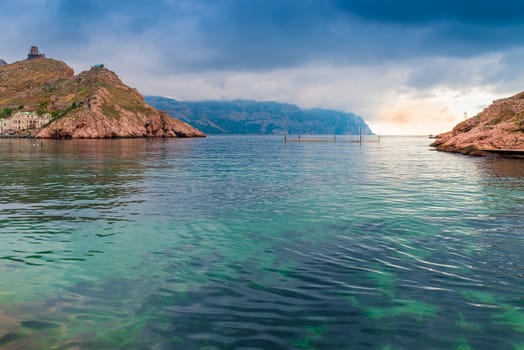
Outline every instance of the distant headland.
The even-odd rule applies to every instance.
[[[292,104],[271,101],[235,100],[229,101],[179,101],[171,98],[154,96],[145,96],[146,102],[159,109],[164,110],[173,116],[187,122],[208,134],[223,134],[294,135],[306,134],[329,135],[357,134],[370,135],[374,134],[362,117],[355,114],[326,109],[302,109]]]
[[[63,62],[48,58],[35,47],[31,47],[26,60],[10,64],[0,61],[0,135],[63,139],[78,138],[162,137],[205,137],[201,131],[152,107],[145,102],[143,96],[136,90],[125,85],[116,74],[100,64],[95,65],[89,70],[74,76],[73,69]]]
[[[497,100],[477,115],[460,123],[451,131],[437,136],[437,140],[431,144],[440,151],[453,152],[481,156],[493,154],[498,154],[508,156],[524,156],[524,92],[521,92],[511,97]]]

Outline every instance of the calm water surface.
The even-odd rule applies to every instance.
[[[381,143],[282,143],[280,137],[213,137],[195,140],[112,140],[44,141],[42,148],[32,140],[0,140],[0,349],[254,349],[524,349],[524,161],[468,157],[430,151],[427,138],[382,138]]]

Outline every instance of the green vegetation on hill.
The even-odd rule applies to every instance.
[[[127,111],[145,113],[149,111],[147,106],[143,102],[142,97],[137,91],[124,85],[114,73],[100,67],[85,71],[73,77],[73,70],[64,63],[60,61],[48,59],[23,60],[11,65],[5,65],[0,70],[0,117],[9,117],[18,105],[18,110],[35,111],[40,115],[47,113],[52,114],[54,119],[65,116],[70,112],[86,104],[100,88],[104,88],[111,97],[104,101],[102,108],[106,116],[117,119],[121,114],[115,109],[115,105]]]
[[[37,111],[39,114],[50,113],[64,109],[77,100],[76,91],[72,85],[78,84],[71,79],[73,75],[73,70],[62,62],[50,59],[36,59],[17,62],[9,65],[4,65],[0,67],[0,107],[4,112],[11,110]]]
[[[169,98],[153,96],[146,96],[146,102],[159,109],[167,111],[170,115],[186,122],[208,134],[331,134],[358,134],[361,128],[363,134],[373,134],[370,128],[361,117],[351,113],[346,113],[334,110],[318,109],[303,110],[294,105],[275,102],[262,102],[247,100],[184,102]]]
[[[124,84],[115,72],[110,71],[101,65],[97,65],[75,76],[72,69],[63,62],[52,59],[38,58],[0,66],[0,118],[7,118],[17,111],[35,112],[39,115],[51,114],[53,120],[42,129],[33,128],[35,138],[105,138],[128,137],[204,137],[204,134],[188,125],[153,108],[144,102],[143,97],[138,91]]]

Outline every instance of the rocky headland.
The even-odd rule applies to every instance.
[[[495,100],[492,104],[477,115],[458,124],[451,131],[438,135],[436,140],[432,144],[437,150],[442,151],[461,153],[471,155],[482,156],[503,150],[516,151],[524,151],[524,91],[511,97]]]
[[[62,139],[77,138],[116,138],[139,137],[204,137],[203,132],[148,105],[138,91],[125,85],[115,73],[100,65],[93,66],[90,70],[75,75],[72,69],[63,62],[45,58],[37,58],[0,66],[0,113],[2,118],[8,118],[15,112],[35,112],[39,115],[51,115],[51,121],[42,128],[22,131],[31,133],[33,137]]]

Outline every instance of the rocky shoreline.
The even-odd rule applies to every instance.
[[[459,153],[476,156],[484,156],[497,154],[504,155],[518,154],[524,150],[524,91],[511,97],[497,100],[477,115],[460,123],[450,131],[437,136],[435,141],[430,145],[440,151]]]

